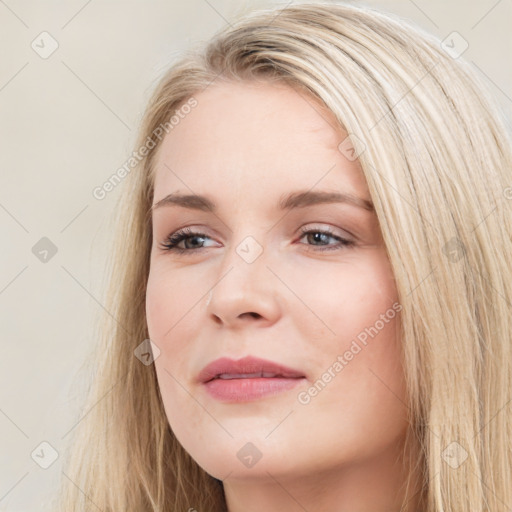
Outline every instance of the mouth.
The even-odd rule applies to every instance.
[[[198,376],[198,380],[213,398],[225,402],[247,402],[278,394],[294,388],[306,379],[303,372],[290,368],[274,362],[248,356],[238,360],[226,358],[217,359],[205,367]]]
[[[233,374],[223,373],[216,376],[208,381],[209,383],[211,380],[220,379],[228,380],[235,379],[243,379],[266,378],[301,378],[297,377],[288,376],[278,373],[269,372],[265,372],[261,371],[261,372],[248,373],[244,374],[238,373],[240,374]]]

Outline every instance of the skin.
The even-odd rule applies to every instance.
[[[173,205],[154,209],[151,262],[146,301],[149,335],[161,351],[154,363],[168,421],[178,440],[202,468],[224,483],[229,512],[285,511],[396,512],[407,498],[402,488],[406,474],[399,456],[407,426],[406,390],[400,360],[399,313],[385,324],[339,372],[332,370],[333,363],[349,349],[355,338],[398,304],[397,291],[375,213],[348,203],[324,203],[283,212],[276,207],[282,196],[298,190],[346,192],[370,201],[367,185],[357,160],[351,162],[337,147],[346,137],[331,115],[313,98],[282,84],[221,82],[195,95],[198,105],[164,138],[156,159],[154,204],[171,192],[205,194],[219,205],[216,214]],[[224,356],[237,359],[248,355],[269,359],[303,371],[307,378],[296,388],[277,395],[243,403],[223,403],[211,397],[196,380],[198,372],[209,362]],[[190,252],[182,254],[160,248],[168,235],[186,226],[207,235],[179,243]],[[252,236],[264,251],[250,264],[235,251],[247,236]],[[262,458],[250,468],[243,464],[236,454],[248,441],[257,447]],[[331,368],[331,380],[306,404],[297,399]],[[314,231],[330,229],[334,235],[354,242],[346,247],[330,236],[300,234],[301,226]],[[414,498],[404,510],[416,510]]]

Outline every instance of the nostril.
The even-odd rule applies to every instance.
[[[248,312],[250,313],[245,313],[241,315],[242,317],[246,315],[249,315],[254,318],[260,318],[261,316],[260,314],[253,312]]]

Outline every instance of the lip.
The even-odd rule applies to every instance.
[[[198,382],[202,384],[211,396],[218,400],[226,402],[237,402],[250,401],[277,394],[294,388],[306,378],[303,372],[275,362],[246,355],[243,359],[235,360],[224,357],[213,361],[202,369],[198,376]]]

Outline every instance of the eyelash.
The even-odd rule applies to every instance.
[[[191,249],[184,249],[177,247],[180,242],[188,238],[200,237],[203,238],[209,238],[205,233],[196,232],[189,228],[185,228],[168,236],[165,241],[161,244],[160,248],[165,251],[173,251],[182,254],[208,248],[202,247]],[[329,230],[309,229],[302,228],[300,238],[303,238],[307,234],[318,233],[329,236],[339,241],[341,245],[329,248],[317,246],[315,250],[324,251],[337,250],[341,248],[347,248],[355,245],[353,241],[346,240],[336,235]]]

